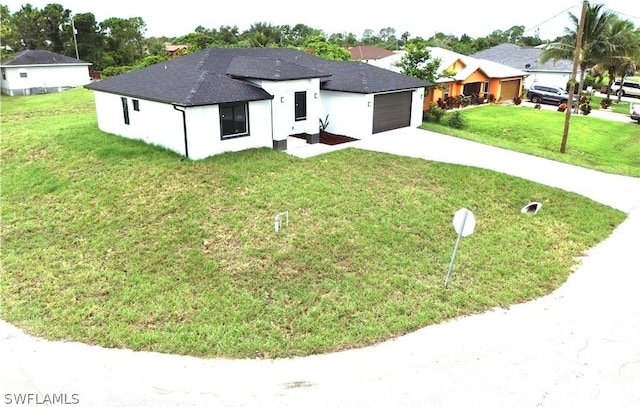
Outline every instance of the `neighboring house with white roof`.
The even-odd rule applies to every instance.
[[[544,63],[540,63],[540,56],[544,50],[544,46],[530,47],[523,47],[509,43],[503,43],[471,55],[474,57],[489,60],[522,70],[530,74],[525,79],[525,88],[527,89],[534,83],[538,83],[556,86],[566,89],[568,81],[570,80],[573,62],[571,60],[565,59],[556,61],[550,60]],[[580,74],[579,68],[577,72],[577,78]]]
[[[15,53],[15,59],[0,63],[1,77],[1,93],[12,96],[59,92],[71,88],[86,85],[91,81],[89,70],[90,63],[46,50],[26,50]]]
[[[289,48],[212,48],[90,84],[85,87],[93,90],[99,127],[103,131],[161,146],[193,159],[200,159],[223,152],[262,147],[286,150],[288,138],[294,135],[306,134],[307,143],[319,142],[320,119],[328,117],[329,125],[326,131],[359,139],[380,132],[403,127],[417,127],[421,124],[424,89],[431,83],[363,63],[351,61],[330,61]]]
[[[477,95],[480,99],[489,99],[492,95],[495,101],[511,99],[522,94],[524,79],[528,74],[522,70],[488,60],[475,58],[437,47],[428,47],[431,59],[437,59],[441,61],[438,74],[442,75],[446,73],[451,76],[442,77],[436,81],[437,86],[425,97],[423,108],[427,109],[430,103],[449,97]],[[392,56],[368,62],[371,64],[398,72],[402,71],[396,65],[404,55],[406,51],[398,51]]]

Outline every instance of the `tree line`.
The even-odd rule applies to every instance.
[[[504,42],[511,42],[523,45],[538,45],[544,42],[538,38],[524,36],[524,26],[515,26],[505,31],[497,30],[485,37],[474,39],[464,34],[460,37],[439,33],[426,40],[418,37],[412,38],[409,32],[399,33],[392,27],[384,27],[377,32],[368,28],[359,36],[351,32],[335,33],[328,34],[319,29],[302,24],[290,25],[275,25],[265,22],[258,22],[241,32],[237,26],[225,25],[216,28],[196,27],[194,31],[178,37],[145,37],[147,26],[141,17],[125,18],[114,17],[98,22],[92,12],[72,14],[72,11],[57,3],[51,3],[40,9],[28,3],[12,14],[6,5],[0,5],[0,41],[4,60],[11,58],[11,53],[7,50],[44,49],[93,63],[94,69],[101,70],[106,68],[145,65],[159,61],[167,56],[165,43],[186,44],[190,53],[210,47],[294,47],[304,49],[331,59],[348,59],[347,47],[362,45],[373,45],[390,50],[401,49],[408,43],[416,40],[464,54],[470,54]]]
[[[430,59],[423,47],[441,47],[465,55],[469,55],[502,43],[512,43],[523,46],[535,46],[547,44],[542,60],[573,59],[579,18],[569,12],[575,27],[566,27],[564,36],[545,41],[536,36],[526,36],[524,26],[514,26],[506,30],[496,30],[484,37],[473,38],[465,34],[459,37],[449,34],[437,33],[427,39],[412,36],[409,32],[399,33],[392,27],[384,27],[377,32],[368,28],[359,36],[351,32],[334,33],[328,34],[319,29],[302,24],[290,25],[273,25],[267,22],[253,23],[248,30],[240,31],[237,26],[223,25],[217,28],[196,27],[194,31],[178,37],[146,37],[146,24],[141,17],[123,18],[111,17],[99,23],[91,12],[75,14],[58,3],[50,3],[42,9],[26,4],[12,14],[6,5],[0,5],[0,42],[3,60],[13,57],[9,50],[45,49],[91,62],[95,70],[110,70],[117,73],[159,62],[169,57],[165,47],[167,43],[187,45],[187,52],[195,52],[212,47],[294,47],[329,59],[346,60],[351,57],[345,48],[361,45],[372,45],[391,50],[406,49],[424,53],[417,58],[423,61]],[[583,74],[590,70],[595,75],[619,76],[625,71],[634,71],[640,60],[640,32],[630,21],[621,19],[600,4],[589,5],[580,62]]]

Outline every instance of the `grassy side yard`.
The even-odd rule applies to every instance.
[[[0,317],[35,335],[51,339],[72,340],[105,346],[212,357],[279,357],[319,353],[367,345],[463,315],[521,302],[547,294],[564,282],[584,251],[606,238],[626,215],[575,194],[489,171],[351,149],[303,160],[267,148],[231,153],[193,162],[158,148],[98,131],[90,91],[79,89],[60,94],[10,98],[2,96],[2,201]],[[451,217],[461,207],[472,209],[478,222],[475,233],[462,241],[448,289],[442,286],[455,240]],[[275,234],[273,215],[288,209],[290,225]],[[521,215],[520,208],[531,200],[544,202],[537,216]]]
[[[565,114],[555,111],[539,110],[518,106],[510,106],[490,104],[460,111],[466,126],[460,130],[451,128],[443,124],[429,122],[423,123],[422,128],[509,149],[610,173],[640,177],[640,126],[633,122],[623,123],[590,116],[574,115],[571,119],[566,150],[564,154],[559,152],[563,133]],[[442,123],[448,119],[444,116]]]

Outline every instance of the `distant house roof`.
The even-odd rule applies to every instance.
[[[527,73],[509,66],[498,63],[488,60],[475,57],[471,57],[438,47],[428,47],[432,59],[439,59],[442,61],[440,66],[441,70],[447,69],[457,61],[461,61],[464,67],[455,74],[453,80],[465,80],[474,72],[478,70],[482,71],[486,75],[491,78],[506,78],[520,76],[527,76]],[[452,79],[442,78],[441,81],[447,82]]]
[[[572,60],[559,60],[555,63],[552,59],[543,64],[539,60],[544,48],[536,47],[521,47],[517,45],[509,43],[504,43],[471,55],[472,57],[484,59],[503,64],[518,69],[529,71],[548,71],[571,72],[572,68]]]
[[[351,60],[374,60],[384,58],[394,54],[394,52],[389,50],[374,46],[357,46],[355,47],[349,47],[348,50],[351,55]]]
[[[460,61],[460,67],[455,73],[454,77],[443,77],[437,80],[438,83],[445,83],[455,81],[464,81],[477,71],[482,71],[487,77],[500,79],[505,78],[520,77],[529,75],[527,72],[504,65],[487,60],[475,58],[438,47],[427,47],[431,60],[440,59],[440,65],[437,74],[442,74],[446,70],[455,65],[457,61]],[[380,66],[387,66],[392,70],[401,70],[395,63],[401,60],[407,51],[396,51],[394,55],[371,63]]]
[[[85,62],[78,59],[56,53],[46,50],[24,50],[15,53],[15,57],[13,60],[6,62],[2,62],[2,66],[22,66],[45,65],[91,65],[91,63]]]
[[[368,94],[430,86],[428,82],[357,62],[349,61],[329,61],[289,48],[213,48],[150,66],[142,69],[89,84],[85,88],[111,93],[185,106],[194,106],[243,101],[272,99],[271,95],[263,89],[243,79],[285,80],[319,78],[321,82],[321,89]]]
[[[166,51],[170,53],[174,53],[180,50],[183,50],[188,48],[187,45],[180,45],[166,44],[165,47]]]

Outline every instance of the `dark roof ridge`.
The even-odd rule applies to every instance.
[[[200,53],[202,56],[196,65],[195,69],[199,71],[199,70],[203,70],[203,68],[207,61],[210,57],[210,49],[207,49]]]
[[[210,73],[206,71],[203,71],[197,81],[194,85],[185,99],[186,104],[191,104],[192,100],[198,92],[198,91],[204,82],[206,81],[207,77]]]
[[[370,88],[368,82],[366,73],[364,69],[366,65],[362,64],[358,64],[358,74],[360,75],[360,79],[363,86],[363,90],[366,92],[370,92]]]

